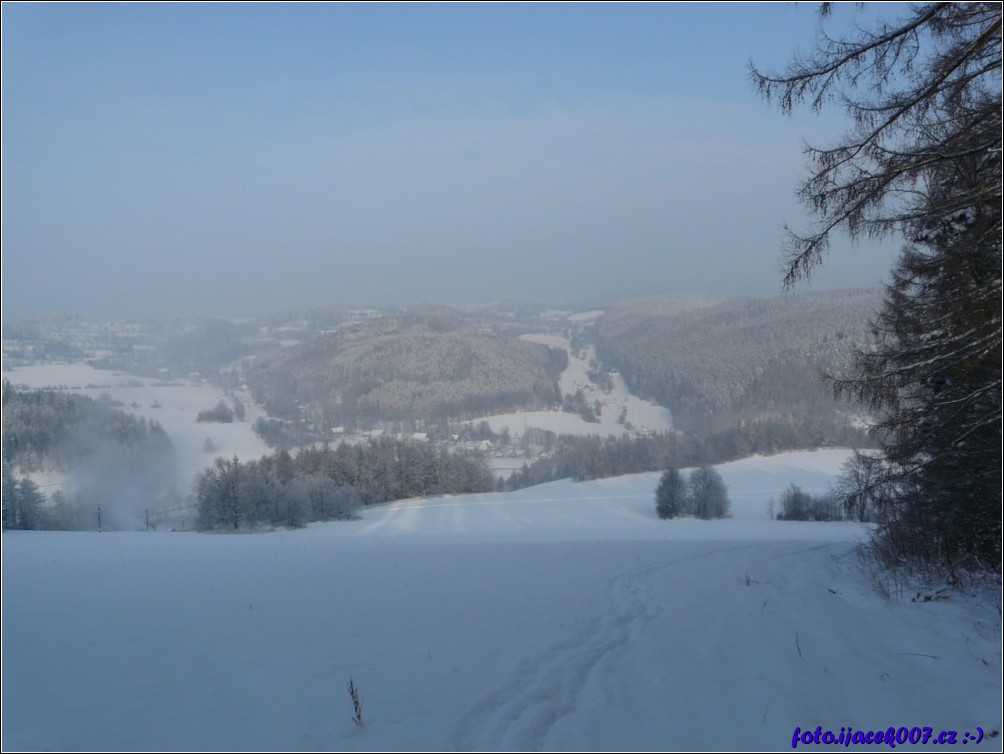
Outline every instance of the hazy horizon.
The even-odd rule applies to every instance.
[[[3,316],[9,320],[56,312],[122,318],[198,315],[239,316],[305,306],[454,305],[487,301],[598,302],[684,291],[771,297],[781,292],[781,224],[809,225],[793,194],[806,169],[802,141],[826,144],[845,128],[839,111],[785,117],[762,101],[747,80],[746,63],[781,68],[796,49],[809,47],[818,19],[814,9],[784,5],[349,5],[3,5]],[[838,241],[812,280],[794,292],[879,285],[890,267],[895,244],[853,246]],[[833,24],[848,23],[854,10],[838,6]]]

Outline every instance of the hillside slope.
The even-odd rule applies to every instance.
[[[832,390],[822,375],[838,373],[847,366],[854,348],[869,341],[868,320],[881,301],[877,291],[855,289],[763,299],[707,300],[700,307],[672,296],[618,303],[596,323],[597,350],[606,365],[619,369],[631,390],[670,408],[677,428],[696,431],[716,431],[741,421],[785,416],[831,418],[842,408],[833,402]]]
[[[658,521],[652,498],[657,473],[573,485],[564,481],[514,493],[441,498],[366,509],[359,521],[247,536],[157,532],[97,533],[14,532],[3,535],[3,750],[489,751],[494,750],[789,750],[794,729],[879,730],[928,726],[985,737],[965,750],[999,751],[1001,696],[1000,620],[995,595],[942,590],[933,601],[913,601],[901,581],[884,600],[861,568],[854,549],[865,532],[856,524],[769,521],[764,502],[794,481],[813,493],[823,490],[847,452],[822,451],[753,459],[719,467],[733,499],[735,519]],[[361,691],[363,726],[354,725],[346,686],[350,676]]]
[[[559,400],[556,381],[567,361],[566,352],[513,338],[483,332],[461,319],[437,315],[394,315],[354,324],[255,360],[246,371],[246,379],[256,399],[277,415],[295,415],[298,406],[307,408],[306,413],[330,424],[370,424],[382,421],[408,421],[471,417],[519,409],[552,406]]]

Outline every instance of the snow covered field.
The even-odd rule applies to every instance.
[[[859,525],[769,521],[765,501],[794,481],[813,493],[823,490],[847,453],[820,451],[746,460],[719,467],[730,489],[735,515],[726,521],[659,521],[654,514],[655,473],[585,483],[557,482],[511,493],[410,501],[366,510],[359,521],[260,534],[10,532],[3,535],[3,749],[54,750],[568,750],[789,749],[794,729],[922,727],[986,733],[980,749],[999,750],[1001,713],[1001,644],[999,600],[955,593],[947,601],[911,602],[911,590],[884,600],[860,567],[854,548],[864,534]],[[350,675],[361,690],[364,725],[356,727],[346,686]]]
[[[242,460],[252,460],[269,453],[270,449],[251,429],[253,423],[262,413],[246,395],[242,396],[247,408],[246,421],[229,423],[198,423],[196,419],[200,411],[213,409],[219,401],[226,398],[223,389],[207,383],[173,379],[162,381],[127,373],[96,369],[86,364],[74,363],[18,367],[4,372],[4,378],[15,384],[37,389],[60,389],[97,399],[105,393],[111,399],[122,403],[122,410],[160,423],[170,438],[175,449],[182,492],[187,492],[188,485],[195,475],[210,465],[217,456],[232,457],[236,455]],[[205,453],[204,446],[208,437],[216,448],[212,453]]]

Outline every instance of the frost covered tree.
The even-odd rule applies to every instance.
[[[678,469],[670,467],[662,475],[655,492],[657,513],[660,519],[674,518],[688,511],[688,490],[686,482]]]
[[[874,29],[856,28],[851,37],[836,39],[824,35],[809,56],[796,56],[784,74],[750,70],[759,92],[787,113],[804,102],[816,110],[835,100],[847,111],[853,126],[834,147],[808,147],[812,170],[798,194],[814,213],[818,224],[806,233],[789,231],[786,284],[808,275],[820,261],[834,232],[844,230],[852,237],[898,236],[905,244],[873,327],[877,347],[859,354],[853,374],[835,384],[839,393],[856,397],[872,408],[882,452],[867,493],[878,503],[879,543],[892,562],[915,558],[965,567],[1001,568],[1001,273],[1002,5],[998,3],[941,3],[906,5],[897,23],[876,23]]]
[[[792,483],[782,495],[780,502],[780,511],[777,516],[777,520],[802,521],[837,521],[845,519],[845,515],[839,502],[834,496],[829,494],[815,495],[805,492],[797,485]]]
[[[248,520],[251,512],[248,508],[249,499],[243,494],[245,473],[237,456],[230,460],[221,457],[216,459],[213,465],[199,476],[196,483],[196,500],[198,507],[200,526],[206,528],[225,527],[237,530],[241,523]]]
[[[16,479],[7,464],[3,463],[3,472],[2,498],[3,508],[3,528],[28,530],[38,528],[45,504],[45,496],[39,489],[38,485],[28,478]]]
[[[722,518],[730,516],[730,503],[724,481],[715,469],[709,466],[703,466],[691,472],[688,483],[689,493],[690,512],[697,517],[704,519]]]
[[[19,481],[18,508],[18,528],[25,529],[34,529],[38,527],[45,505],[45,497],[35,482],[28,478],[24,478]]]
[[[494,489],[495,481],[483,455],[472,452],[437,450],[430,444],[383,439],[363,445],[340,444],[334,451],[330,446],[302,448],[295,456],[284,449],[245,464],[236,459],[219,458],[196,478],[194,495],[199,511],[199,526],[203,529],[240,529],[264,525],[298,527],[312,521],[354,519],[360,506],[421,495],[481,492]]]
[[[332,502],[332,506],[328,513],[329,517],[337,519],[353,519],[358,517],[357,513],[358,509],[362,506],[362,502],[354,487],[348,484],[343,484],[336,489]]]
[[[339,485],[331,478],[319,473],[312,473],[304,475],[295,476],[286,487],[286,494],[289,499],[289,516],[288,525],[301,525],[305,520],[318,521],[354,518],[361,503],[358,495],[352,486],[345,484]]]
[[[997,203],[997,238],[994,242],[965,237],[983,235],[987,206],[974,216],[962,211],[928,231],[918,232],[903,252],[887,291],[886,302],[875,323],[876,348],[858,355],[856,376],[837,383],[837,388],[866,401],[878,417],[876,428],[881,433],[885,464],[876,480],[880,490],[858,489],[852,492],[859,498],[868,494],[882,501],[878,518],[889,554],[944,560],[952,564],[981,565],[1000,564],[1001,454],[1000,207]],[[997,275],[996,291],[983,282]],[[950,184],[957,176],[943,178]]]
[[[18,483],[11,470],[6,458],[4,458],[2,468],[2,494],[0,494],[0,501],[2,501],[2,521],[4,530],[16,528],[16,500],[18,493]]]

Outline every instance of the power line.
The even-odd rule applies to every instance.
[[[151,510],[149,514],[156,516],[161,514],[185,510],[193,509],[198,507],[198,503],[193,503],[191,504],[170,508]]]

